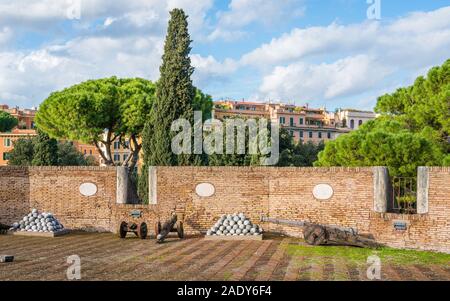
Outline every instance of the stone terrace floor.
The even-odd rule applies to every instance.
[[[123,241],[112,234],[73,233],[66,236],[55,238],[26,237],[6,235],[0,235],[0,254],[15,255],[15,263],[0,263],[0,280],[65,280],[68,266],[67,257],[74,254],[80,256],[82,280],[266,280],[367,280],[367,256],[378,255],[381,259],[382,280],[450,280],[450,255],[438,253],[410,251],[401,251],[389,249],[371,250],[347,247],[314,247],[305,245],[301,240],[291,238],[271,236],[263,241],[206,241],[200,238],[190,238],[182,240],[171,238],[164,244],[156,244],[154,239],[140,240],[131,236]]]

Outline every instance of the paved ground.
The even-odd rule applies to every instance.
[[[52,239],[46,238],[10,236],[0,235],[0,254],[14,255],[16,259],[14,263],[0,263],[0,280],[65,280],[68,266],[67,257],[74,254],[80,256],[82,280],[264,280],[367,280],[367,255],[378,254],[371,250],[342,247],[310,247],[296,239],[275,237],[262,241],[205,241],[200,238],[192,238],[183,240],[171,239],[165,244],[160,245],[149,239],[143,241],[132,237],[122,240],[111,234],[96,234],[78,233]],[[382,259],[382,280],[450,280],[450,255],[416,252],[408,253],[390,250],[378,253]],[[395,259],[400,255],[402,260]]]

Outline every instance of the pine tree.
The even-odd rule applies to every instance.
[[[174,155],[171,149],[171,140],[177,134],[171,131],[172,121],[182,118],[189,120],[190,124],[193,125],[193,104],[196,91],[192,83],[191,76],[194,70],[189,55],[191,49],[190,45],[192,41],[188,32],[188,26],[187,17],[182,9],[175,9],[170,12],[171,16],[169,23],[160,72],[160,78],[157,85],[156,94],[156,100],[153,106],[152,114],[149,121],[144,130],[143,137],[143,144],[146,155],[146,166],[161,166],[184,165],[191,165],[199,161],[192,155]]]
[[[45,133],[39,130],[38,131],[38,135],[35,139],[34,150],[34,154],[32,164],[34,166],[56,166],[58,162],[58,150],[57,141],[51,138]]]

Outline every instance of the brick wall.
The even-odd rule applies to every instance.
[[[7,167],[0,167],[0,221],[9,224],[19,220],[33,208],[51,212],[68,228],[90,230],[109,231],[112,209],[115,204],[116,192],[116,168],[84,167]],[[96,195],[88,197],[81,195],[79,188],[81,184],[86,182],[95,183],[98,190]]]
[[[69,228],[117,232],[120,222],[133,220],[129,213],[133,210],[141,210],[142,216],[136,222],[146,221],[152,234],[156,220],[165,221],[175,209],[183,219],[186,232],[190,234],[204,233],[222,214],[243,212],[255,223],[259,223],[260,214],[273,218],[292,220],[303,220],[324,224],[357,228],[360,233],[371,233],[379,242],[395,247],[434,250],[450,252],[450,168],[429,168],[428,214],[404,215],[374,212],[374,168],[286,168],[264,167],[157,167],[156,172],[157,203],[153,205],[116,204],[117,177],[115,168],[84,167],[80,168],[66,167],[62,168],[36,167],[28,168],[0,167],[0,222],[11,223],[18,220],[32,208],[53,212]],[[328,200],[318,201],[311,192],[316,184],[330,184],[333,189],[333,196]],[[271,224],[261,224],[265,230],[301,236],[301,229]],[[212,197],[199,197],[194,190],[199,183],[210,183],[216,188]],[[81,196],[78,186],[85,182],[95,183],[98,188],[97,195],[90,197]],[[395,230],[392,224],[396,221],[406,221],[408,226],[406,231]]]

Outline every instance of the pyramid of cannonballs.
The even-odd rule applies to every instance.
[[[60,231],[64,228],[62,224],[50,213],[46,212],[39,213],[37,209],[32,209],[31,213],[27,215],[19,222],[13,224],[11,230],[15,231],[40,232],[40,233],[45,232],[56,232]]]
[[[257,225],[252,224],[250,220],[242,213],[230,215],[223,215],[210,230],[206,231],[208,236],[215,236],[213,235],[222,236],[232,236],[243,235],[241,236],[250,235],[262,235],[262,229]]]

